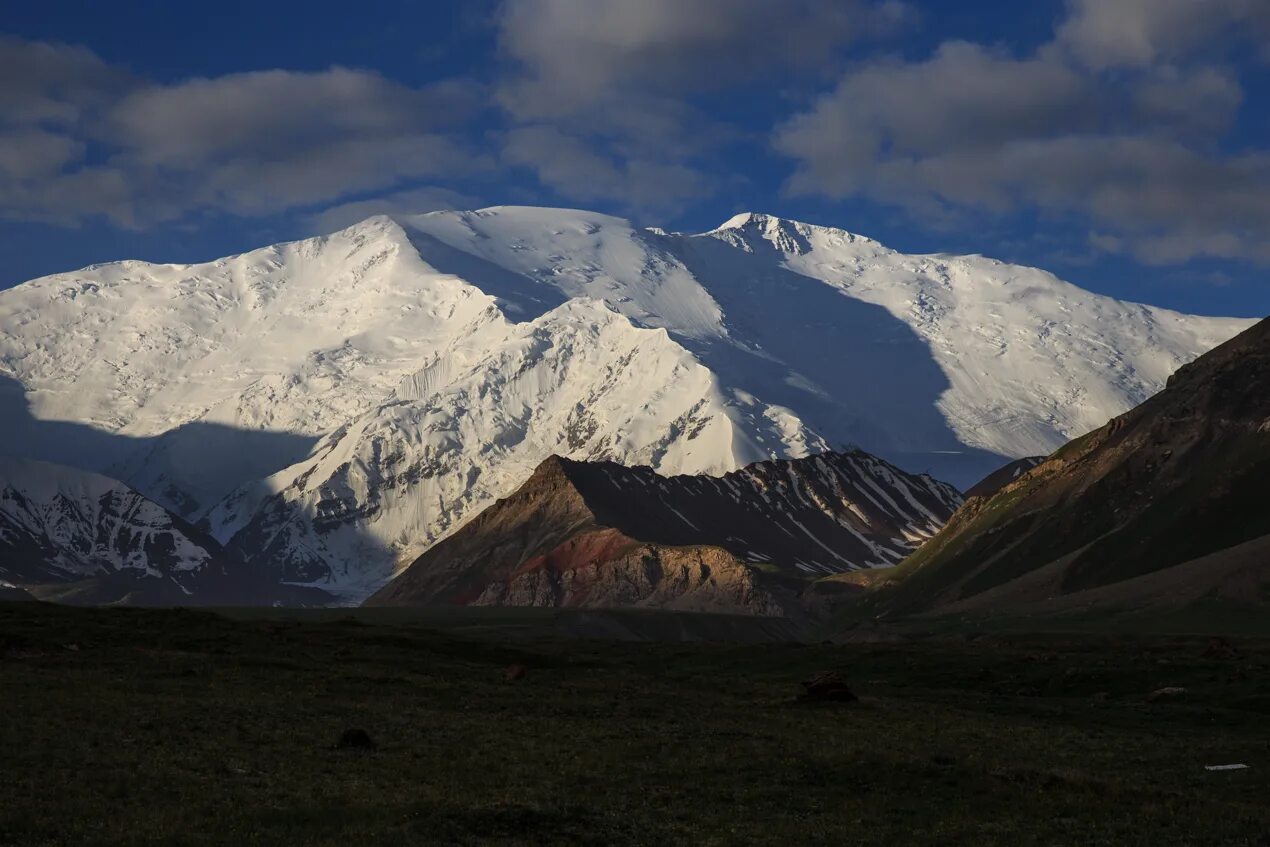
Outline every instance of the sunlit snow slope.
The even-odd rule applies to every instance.
[[[974,257],[904,255],[844,231],[747,214],[700,235],[671,235],[636,228],[619,218],[572,210],[506,207],[369,220],[331,236],[280,245],[203,265],[110,264],[43,278],[0,294],[0,421],[12,435],[9,451],[104,470],[188,517],[206,518],[219,538],[290,582],[318,582],[357,599],[497,497],[512,491],[549,454],[647,464],[667,473],[723,473],[757,460],[856,445],[909,469],[965,485],[1012,457],[1044,454],[1156,392],[1173,370],[1252,322],[1195,317],[1092,295],[1041,271]]]

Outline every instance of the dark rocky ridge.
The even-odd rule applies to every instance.
[[[939,534],[882,582],[867,605],[886,614],[980,611],[997,615],[1032,614],[1114,605],[1118,609],[1134,609],[1146,603],[1177,602],[1223,597],[1244,604],[1264,604],[1270,597],[1270,559],[1249,554],[1267,548],[1270,529],[1270,320],[1264,321],[1177,371],[1160,394],[1065,447],[991,497],[970,499]]]
[[[992,495],[1044,461],[1047,457],[1041,456],[1032,456],[1014,460],[989,474],[964,492],[966,499],[977,497],[987,497]]]
[[[457,533],[430,549],[394,580],[367,601],[368,605],[424,605],[432,603],[555,606],[648,606],[772,615],[796,613],[799,593],[815,578],[862,568],[890,565],[902,559],[919,541],[934,534],[962,500],[958,491],[925,475],[913,476],[861,451],[761,462],[721,477],[695,476],[661,477],[649,468],[549,458],[516,492],[485,510]]]

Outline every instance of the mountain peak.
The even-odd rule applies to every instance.
[[[829,453],[797,459],[758,462],[722,477],[699,475],[662,476],[649,467],[548,457],[520,487],[422,555],[404,573],[369,600],[370,605],[453,603],[488,605],[587,606],[651,605],[757,614],[796,614],[800,602],[788,589],[812,579],[860,568],[893,565],[922,539],[931,536],[962,500],[953,487],[910,475],[866,453]]]
[[[813,238],[818,242],[825,238],[829,244],[847,243],[872,245],[880,249],[885,249],[878,242],[843,229],[808,223],[759,212],[742,212],[732,217],[707,235],[742,237],[752,235],[769,242],[779,251],[799,255],[810,252],[813,248]]]
[[[530,478],[540,480],[561,477],[567,478],[569,467],[574,464],[574,461],[557,454],[552,454],[537,465]]]
[[[758,223],[770,217],[764,213],[750,212],[742,212],[735,215],[719,226],[715,231],[730,229],[742,229],[749,225]]]
[[[716,232],[727,230],[754,230],[765,232],[781,229],[804,230],[812,229],[813,225],[760,212],[751,212],[738,213],[714,230]]]
[[[718,233],[725,233],[729,232],[747,234],[752,233],[772,244],[778,251],[800,255],[811,251],[811,245],[808,238],[813,228],[806,224],[777,217],[762,213],[746,212],[734,216],[713,232]]]

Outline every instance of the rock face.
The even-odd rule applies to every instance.
[[[701,612],[735,611],[772,616],[785,615],[785,607],[774,595],[759,585],[753,572],[724,549],[705,546],[675,548],[641,543],[612,530],[603,530],[580,544],[567,544],[571,549],[526,564],[526,571],[514,573],[506,580],[489,583],[472,605],[598,607],[652,607]],[[595,558],[570,558],[570,554],[581,555],[592,554]]]
[[[764,615],[790,614],[799,606],[797,595],[812,579],[851,570],[893,565],[923,539],[933,535],[962,500],[956,489],[923,475],[913,476],[861,451],[758,463],[724,476],[661,476],[646,467],[628,468],[607,462],[579,462],[557,457],[547,459],[515,493],[485,510],[457,533],[432,548],[367,603],[373,605],[422,605],[434,603],[536,606],[646,606],[703,611],[735,611]]]
[[[1178,371],[1160,394],[1082,438],[1077,439],[991,497],[971,499],[936,537],[904,563],[870,600],[889,615],[908,612],[986,610],[999,614],[1056,612],[1081,609],[1127,609],[1184,604],[1201,598],[1256,605],[1270,597],[1270,372],[1270,323],[1267,319]]]

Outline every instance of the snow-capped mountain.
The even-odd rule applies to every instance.
[[[315,440],[382,402],[405,376],[470,324],[490,303],[475,287],[430,270],[410,249],[398,226],[379,218],[328,237],[280,245],[202,265],[158,265],[127,261],[42,278],[0,293],[0,370],[24,386],[31,417],[41,421],[74,421],[119,436],[113,440],[97,439],[89,456],[35,425],[11,451],[80,464],[112,473],[191,518],[248,480],[263,477],[304,457]],[[18,399],[1,395],[7,401],[0,418],[21,419],[27,412]]]
[[[663,473],[723,473],[757,460],[856,445],[900,465],[964,486],[1015,457],[1043,454],[1152,395],[1175,368],[1247,326],[1249,321],[1188,316],[1093,295],[1041,271],[977,257],[904,255],[845,231],[747,213],[710,232],[690,236],[640,229],[619,218],[571,210],[506,207],[367,221],[330,236],[275,246],[203,265],[109,264],[36,280],[0,294],[0,384],[0,419],[15,435],[11,451],[107,471],[187,517],[206,519],[218,538],[289,579],[319,581],[361,597],[497,497],[509,493],[550,453],[652,466]]]
[[[167,584],[178,595],[190,595],[214,575],[225,576],[219,545],[151,501],[117,481],[98,474],[37,461],[0,457],[0,578],[12,584],[70,583],[87,578],[125,576],[138,583],[147,580]]]

